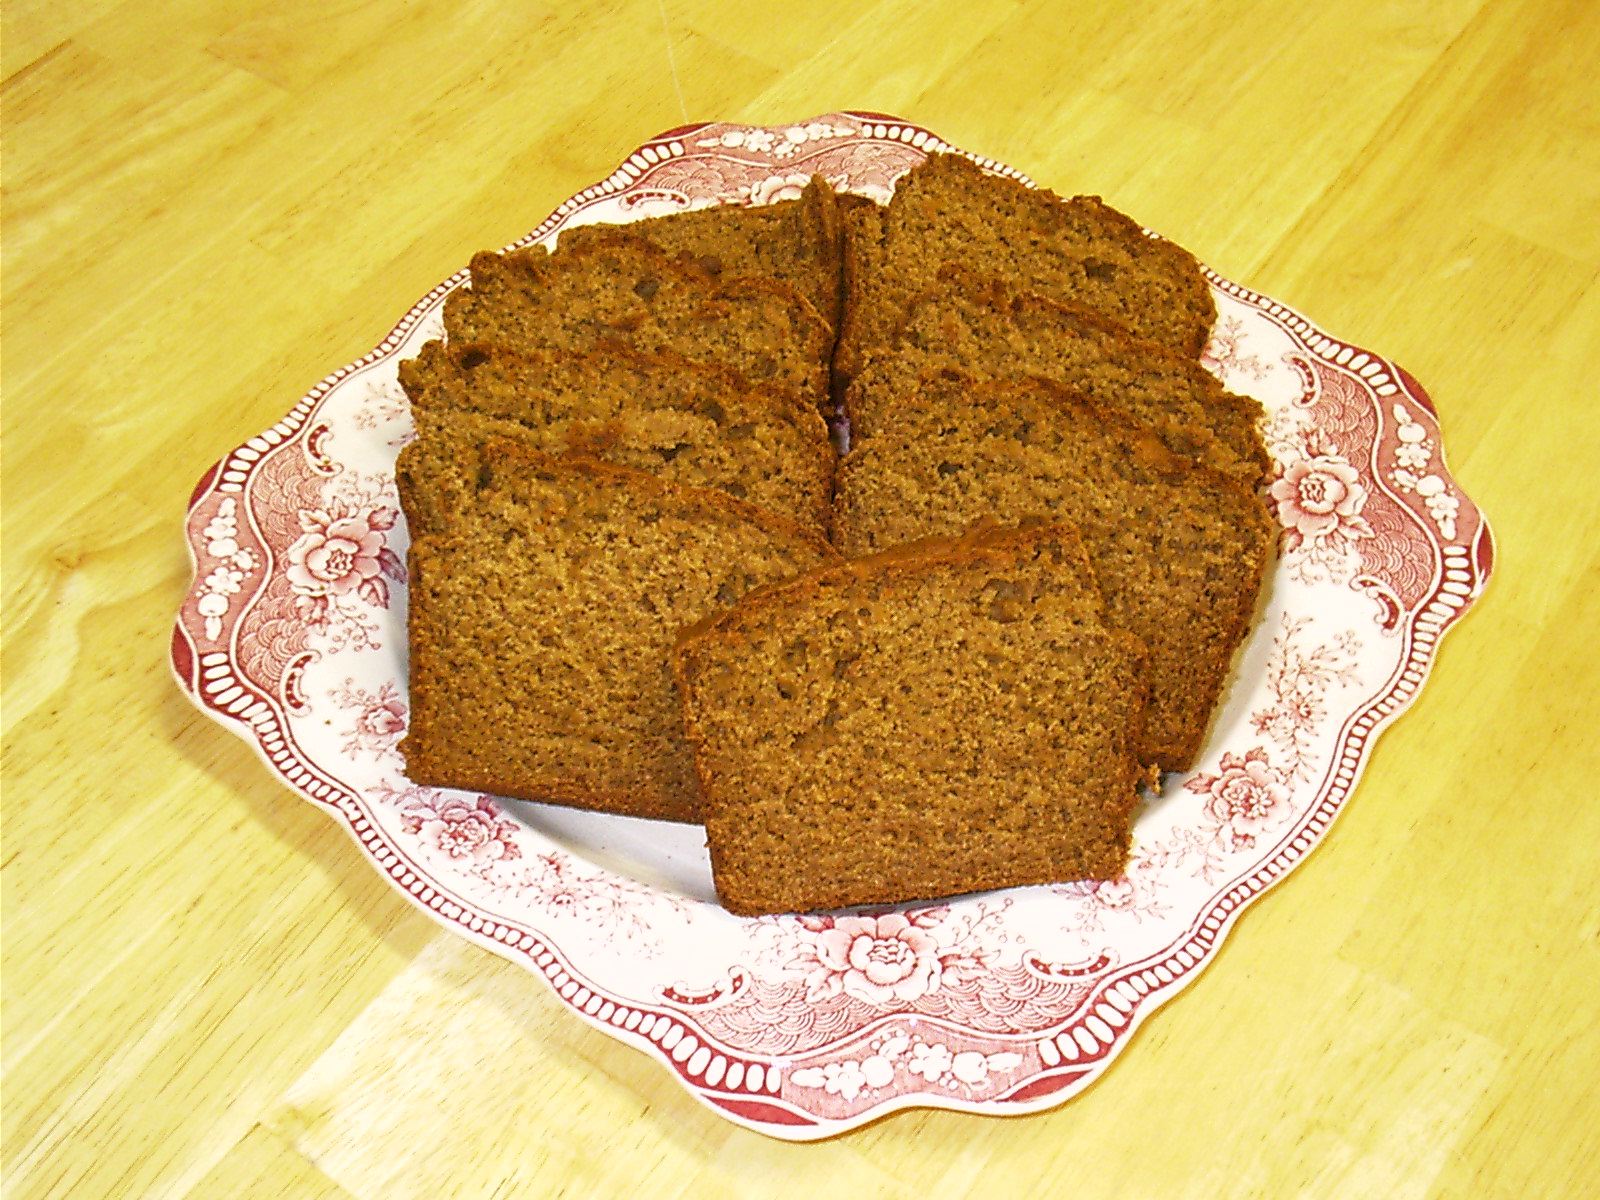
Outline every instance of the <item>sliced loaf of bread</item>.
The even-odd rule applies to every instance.
[[[835,517],[835,541],[848,556],[870,553],[920,538],[953,534],[980,519],[1012,521],[1030,516],[1071,522],[1079,528],[1104,591],[1109,624],[1138,636],[1148,648],[1153,700],[1143,745],[1146,760],[1173,771],[1191,766],[1230,670],[1232,656],[1248,632],[1277,531],[1261,497],[1236,480],[1173,453],[1151,431],[1042,380],[979,383],[949,370],[924,378],[917,398],[888,412],[874,437],[847,457],[840,468]]]
[[[846,193],[839,196],[842,257],[841,286],[841,311],[832,359],[832,379],[835,396],[841,403],[855,371],[859,370],[867,339],[867,330],[862,323],[874,315],[872,299],[877,268],[883,247],[886,207],[865,196]]]
[[[727,612],[686,633],[676,648],[687,730],[703,789],[707,834],[718,895],[729,911],[747,915],[891,903],[987,889],[1117,875],[1125,866],[1140,770],[1133,750],[1144,706],[1143,650],[1135,638],[1106,628],[1093,576],[1075,532],[1059,525],[985,531],[952,541],[924,543],[822,569],[747,596]]]
[[[766,276],[787,284],[806,297],[830,326],[837,326],[840,303],[841,250],[837,196],[821,177],[811,179],[799,198],[765,205],[726,204],[665,214],[623,226],[673,255],[685,255],[710,274],[727,280],[739,276]],[[590,225],[567,229],[558,237],[556,256],[594,244],[616,226]]]
[[[1066,386],[1106,409],[1123,412],[1155,431],[1169,448],[1255,486],[1265,478],[1271,464],[1256,424],[1263,414],[1259,402],[1227,391],[1197,360],[1129,335],[1123,327],[1089,310],[1020,291],[957,263],[943,267],[933,288],[913,301],[892,345],[872,357],[844,396],[853,438],[871,437],[879,411],[903,396],[915,396],[918,379],[932,368],[954,367],[978,379],[1038,376]]]
[[[755,382],[787,386],[819,408],[826,402],[833,331],[805,297],[776,279],[746,276],[724,281],[684,257],[671,255],[624,227],[590,239],[580,248],[553,257],[538,246],[503,254],[481,253],[472,259],[470,286],[454,290],[445,302],[444,323],[448,342],[497,344],[526,352],[587,352],[609,343],[644,351],[668,350],[694,361],[721,364]]]
[[[826,533],[830,525],[832,481],[836,458],[823,417],[786,388],[751,383],[733,372],[666,352],[643,353],[615,346],[581,354],[532,354],[490,345],[428,342],[417,357],[401,364],[400,381],[410,399],[419,434],[417,443],[402,452],[400,469],[413,473],[435,439],[455,428],[483,436],[497,420],[496,432],[520,437],[547,453],[582,453],[696,486],[714,486]]]
[[[845,377],[854,377],[869,350],[889,344],[912,300],[932,286],[943,263],[960,262],[981,273],[1010,280],[1021,289],[1073,302],[1112,318],[1139,336],[1191,357],[1198,356],[1208,340],[1216,309],[1201,267],[1191,255],[1173,243],[1148,236],[1135,221],[1092,196],[1061,197],[985,171],[959,154],[934,154],[901,177],[883,217],[881,243],[869,252],[875,260],[871,286],[854,296],[855,312],[847,312],[843,324],[849,335],[836,357]]]
[[[410,550],[410,726],[401,746],[411,781],[626,814],[683,821],[699,820],[698,795],[672,674],[670,650],[681,628],[731,604],[748,590],[839,560],[822,538],[792,522],[712,489],[684,487],[641,472],[588,459],[545,456],[515,438],[459,444],[451,484],[441,485],[444,533],[416,538]]]

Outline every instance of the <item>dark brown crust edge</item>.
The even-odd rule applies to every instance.
[[[1230,391],[1201,365],[1197,357],[1187,357],[1172,348],[1140,336],[1111,316],[1079,304],[1041,294],[1019,290],[1001,279],[974,270],[960,263],[945,263],[937,274],[948,290],[929,288],[914,297],[900,318],[890,342],[881,349],[892,355],[916,306],[925,301],[938,301],[954,293],[1000,311],[1016,313],[1030,307],[1057,313],[1064,322],[1081,324],[1109,336],[1124,340],[1141,353],[1163,359],[1183,370],[1194,368],[1196,381],[1210,393],[1200,405],[1204,408],[1212,402],[1238,415],[1257,431],[1245,453],[1214,430],[1206,430],[1230,459],[1238,460],[1237,476],[1251,486],[1263,482],[1271,472],[1271,459],[1259,435],[1259,423],[1265,414],[1259,401]],[[856,371],[842,387],[838,400],[842,414],[856,425],[859,389],[857,380],[875,361],[870,355],[856,365]],[[1071,386],[1033,373],[1008,378],[1037,378],[1060,388]],[[1224,464],[1207,464],[1226,470]]]

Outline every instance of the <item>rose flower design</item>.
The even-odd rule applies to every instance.
[[[420,822],[420,832],[452,858],[470,858],[479,863],[521,856],[515,841],[516,824],[500,815],[491,800],[481,796],[475,804],[456,797],[448,799]]]
[[[940,946],[935,937],[898,912],[883,915],[838,917],[815,937],[815,961],[807,982],[813,996],[847,994],[872,1004],[913,1001],[938,987],[941,976]]]
[[[1086,892],[1091,895],[1097,903],[1109,909],[1118,910],[1130,910],[1136,907],[1138,899],[1138,891],[1131,879],[1125,874],[1112,879],[1104,880],[1084,881]]]
[[[356,719],[356,736],[383,744],[406,729],[405,707],[398,697],[388,694],[364,709]]]
[[[1255,747],[1242,757],[1229,753],[1223,753],[1220,772],[1216,775],[1198,774],[1186,783],[1187,788],[1205,795],[1205,812],[1228,833],[1235,850],[1255,845],[1256,835],[1281,817],[1280,807],[1288,799],[1288,793],[1271,767],[1263,750]]]
[[[393,514],[381,509],[367,514],[336,515],[320,510],[302,512],[300,522],[304,533],[288,550],[287,577],[295,590],[303,595],[339,597],[359,589],[365,598],[369,592],[384,592],[380,576],[384,570],[384,531],[393,525]]]
[[[1288,549],[1293,550],[1305,542],[1314,543],[1337,537],[1371,537],[1372,530],[1361,513],[1367,498],[1367,490],[1350,464],[1337,456],[1322,454],[1290,465],[1272,485],[1271,496],[1276,503],[1279,522],[1288,532]]]

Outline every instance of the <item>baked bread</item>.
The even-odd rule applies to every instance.
[[[410,726],[401,746],[411,781],[638,816],[683,821],[699,819],[698,796],[670,665],[671,648],[680,628],[732,603],[750,589],[838,560],[820,537],[783,518],[714,490],[681,486],[644,473],[588,459],[546,456],[513,439],[491,439],[458,447],[453,483],[442,489],[446,532],[413,539],[410,555]]]
[[[798,199],[757,206],[726,204],[671,213],[625,226],[672,255],[686,255],[712,275],[727,279],[739,276],[766,276],[789,285],[809,300],[819,315],[836,328],[839,316],[841,253],[837,196],[823,179],[814,176]],[[617,226],[589,225],[567,229],[558,237],[556,256],[591,245]]]
[[[1068,526],[1038,526],[1023,530],[983,530],[958,541],[924,543],[826,568],[753,594],[680,639],[676,658],[688,731],[702,785],[708,842],[718,896],[729,911],[745,915],[900,902],[1003,887],[1118,875],[1125,865],[1140,773],[1132,745],[1144,705],[1143,652],[1135,638],[1105,628],[1098,592],[1077,536]]]
[[[445,300],[444,317],[447,342],[496,344],[525,352],[590,352],[605,344],[621,344],[640,351],[672,351],[690,360],[723,365],[754,382],[789,387],[815,406],[825,404],[833,332],[804,296],[774,279],[747,276],[724,281],[684,257],[671,255],[624,227],[596,235],[580,248],[553,257],[537,246],[502,254],[480,253],[471,260],[471,287],[458,288]]]
[[[862,322],[870,316],[875,273],[883,245],[886,207],[865,196],[845,193],[838,197],[843,261],[841,273],[841,310],[837,336],[832,357],[832,378],[835,397],[843,411],[843,399],[860,356],[856,348],[864,346],[866,335]]]
[[[843,323],[848,334],[835,359],[846,378],[855,376],[869,350],[890,344],[912,300],[930,288],[945,262],[959,262],[983,274],[1007,279],[1020,289],[1079,304],[1112,318],[1138,336],[1196,358],[1208,340],[1216,310],[1203,272],[1194,258],[1175,244],[1146,235],[1138,224],[1093,196],[1062,197],[1006,177],[990,174],[959,154],[934,154],[900,178],[884,215],[881,243],[870,251],[871,285],[857,293]]]
[[[1256,487],[1269,473],[1270,461],[1257,427],[1263,411],[1258,401],[1229,392],[1196,360],[1128,335],[1121,326],[1088,310],[1020,291],[959,264],[946,264],[932,289],[913,301],[891,347],[873,356],[844,396],[853,438],[870,437],[878,410],[915,391],[918,378],[931,369],[951,366],[977,379],[1039,376],[1063,385],[1107,409],[1121,411],[1155,431],[1166,446]]]
[[[1145,760],[1171,771],[1191,766],[1240,644],[1249,627],[1277,532],[1261,497],[1235,480],[1173,453],[1149,430],[1041,380],[978,383],[951,370],[923,379],[918,397],[885,413],[877,434],[842,462],[836,500],[835,541],[848,556],[870,553],[928,536],[949,536],[981,518],[1009,522],[1032,516],[1067,521],[1078,526],[1105,594],[1108,623],[1140,638],[1148,649],[1152,699],[1142,747]]]
[[[891,903],[1025,884],[1117,876],[1125,867],[1137,786],[1155,768],[1184,769],[1193,761],[1253,612],[1276,532],[1256,488],[1267,471],[1254,402],[1229,394],[1195,362],[1216,314],[1199,264],[1092,197],[1060,198],[984,172],[958,155],[936,155],[903,177],[888,207],[813,182],[799,201],[687,211],[630,225],[568,229],[552,254],[539,247],[474,257],[470,283],[445,301],[445,336],[401,369],[419,432],[396,468],[411,534],[411,725],[402,747],[412,780],[644,817],[706,821],[718,891],[730,911],[747,914]],[[834,459],[819,415],[831,382],[861,440],[829,505]]]
[[[417,358],[401,363],[400,381],[410,399],[419,437],[401,455],[398,469],[413,475],[431,443],[452,429],[517,436],[547,453],[583,453],[697,486],[714,486],[807,525],[826,536],[830,523],[832,481],[836,458],[823,417],[786,388],[752,384],[733,372],[663,351],[647,354],[614,346],[583,354],[536,355],[478,343],[446,346],[436,341],[425,344]]]

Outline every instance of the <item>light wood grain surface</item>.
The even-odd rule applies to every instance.
[[[1600,742],[1600,441],[1594,412],[1600,357],[1600,10],[1589,0],[1250,0],[1059,3],[835,0],[777,13],[729,0],[622,0],[592,5],[470,0],[9,0],[4,9],[4,1181],[6,1197],[782,1197],[1568,1197],[1600,1189],[1600,896],[1592,768]],[[780,124],[842,107],[893,112],[1065,191],[1098,192],[1236,279],[1405,364],[1437,401],[1452,469],[1497,530],[1497,572],[1482,603],[1447,639],[1421,700],[1379,744],[1359,790],[1329,837],[1290,881],[1249,912],[1199,982],[1149,1021],[1100,1084],[1054,1112],[1007,1120],[914,1111],[817,1145],[784,1145],[711,1116],[645,1057],[571,1020],[531,976],[441,932],[366,866],[343,831],[273,780],[244,744],[190,707],[166,667],[170,623],[189,579],[180,520],[192,484],[219,454],[275,421],[320,376],[366,351],[415,300],[483,248],[508,243],[651,134],[695,118]]]

